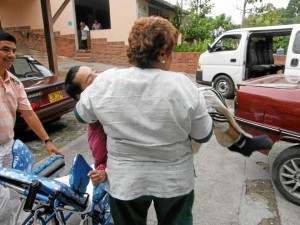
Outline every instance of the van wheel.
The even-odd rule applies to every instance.
[[[297,205],[300,205],[300,149],[300,145],[296,146],[292,146],[286,149],[279,154],[276,158],[273,164],[272,169],[272,179],[275,186],[285,199]]]
[[[226,76],[222,75],[222,76],[217,77],[213,83],[213,87],[221,93],[222,93],[223,96],[228,99],[233,97],[234,95],[234,85],[230,78]]]

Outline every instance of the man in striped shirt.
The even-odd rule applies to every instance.
[[[16,119],[16,111],[20,112],[28,125],[39,137],[43,141],[45,142],[45,146],[49,156],[53,154],[62,154],[62,152],[58,150],[52,142],[44,128],[38,117],[32,109],[23,86],[19,79],[12,74],[7,70],[13,63],[16,56],[16,40],[13,36],[6,32],[0,30],[0,167],[11,167],[13,158],[12,153],[12,147],[14,140],[14,127]],[[0,220],[2,225],[11,225],[13,217],[12,213],[16,206],[13,205],[9,191],[0,185]]]

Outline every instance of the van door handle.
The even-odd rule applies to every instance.
[[[299,62],[300,61],[296,58],[293,58],[291,61],[291,62],[290,66],[293,67],[297,67]]]
[[[236,59],[230,59],[230,62],[236,62]]]

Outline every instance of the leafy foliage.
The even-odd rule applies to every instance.
[[[212,17],[208,16],[211,12],[213,5],[210,5],[210,0],[190,0],[190,13],[182,18],[181,23],[179,29],[183,36],[184,42],[192,43],[205,42],[207,40],[211,40],[220,35],[223,31],[228,30],[233,28],[233,25],[231,21],[231,17],[227,17],[223,14],[219,16],[214,19]]]
[[[207,45],[210,43],[212,43],[212,41],[211,39],[207,39],[197,44],[192,44],[186,43],[179,45],[175,48],[175,52],[205,52],[207,49]]]
[[[203,51],[207,50],[207,44],[212,42],[216,37],[220,35],[225,31],[241,27],[233,24],[230,16],[226,16],[226,14],[222,14],[213,19],[210,15],[211,11],[214,6],[211,4],[211,0],[184,0],[188,2],[189,8],[188,10],[183,10],[181,6],[177,5],[176,8],[177,16],[175,17],[174,24],[181,33],[183,38],[183,44],[176,47],[176,51]],[[246,27],[266,26],[275,25],[300,23],[300,13],[299,15],[300,7],[299,0],[290,0],[286,9],[282,8],[276,9],[272,3],[264,4],[264,0],[244,0],[243,9],[243,20],[241,26]],[[274,48],[281,46],[286,47],[286,39],[277,37],[274,41]]]
[[[251,6],[247,11],[245,7],[244,9],[248,14],[248,16],[244,18],[244,27],[266,26],[273,25],[279,25],[288,24],[299,23],[299,13],[300,7],[299,0],[290,0],[286,9],[282,8],[276,9],[273,5],[272,3],[265,4],[264,5],[263,0],[245,0],[246,3]],[[262,3],[259,5],[255,4],[259,1]]]
[[[182,18],[184,17],[184,13],[186,13],[184,11],[179,4],[177,4],[175,10],[176,13],[173,24],[177,29],[179,29],[182,22]]]
[[[293,18],[292,18],[288,16],[288,12],[287,10],[283,8],[280,8],[275,10],[275,14],[277,15],[276,19],[275,24],[281,24],[283,25],[288,24],[292,24],[293,22]]]
[[[287,9],[287,13],[288,17],[292,17],[291,18],[297,17],[297,16],[299,13],[300,8],[300,4],[299,0],[290,0],[289,2],[286,11]]]
[[[277,50],[280,46],[284,48],[285,49],[287,49],[290,37],[291,36],[277,36],[279,37],[274,37],[273,40],[273,51],[276,52],[276,48]]]
[[[267,3],[269,4],[262,4],[261,6],[255,7],[251,9],[250,14],[244,21],[244,27],[248,27],[267,26],[273,25],[277,24],[275,23],[277,18],[275,8],[272,3]]]

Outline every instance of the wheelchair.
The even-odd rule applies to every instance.
[[[66,176],[56,178],[65,166],[63,156],[57,155],[46,159],[34,167],[34,159],[33,155],[26,145],[19,140],[16,140],[13,147],[13,168],[6,168],[0,167],[0,185],[12,189],[20,194],[20,202],[17,215],[14,221],[14,225],[16,225],[22,209],[29,214],[22,224],[25,225],[39,224],[46,225],[66,225],[73,215],[78,215],[80,219],[78,221],[80,225],[92,223],[92,225],[106,225],[110,224],[112,217],[109,204],[108,194],[105,190],[105,182],[95,186],[92,185],[87,174],[92,168],[85,160],[83,156],[78,154],[74,157],[70,171]]]

